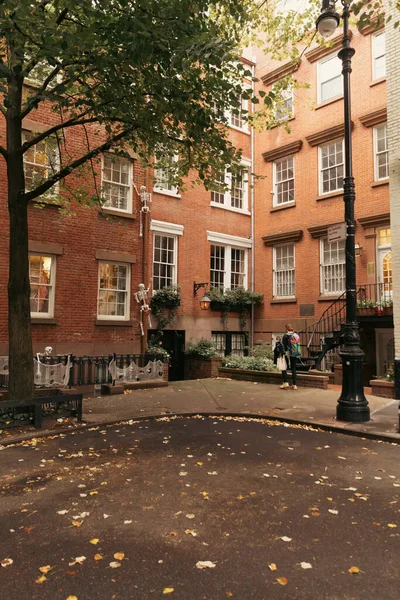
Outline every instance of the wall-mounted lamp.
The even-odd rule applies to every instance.
[[[363,247],[357,243],[355,245],[355,256],[361,256],[362,252],[362,249]]]
[[[196,283],[195,281],[193,286],[194,296],[196,296],[197,292],[200,288],[204,288],[204,292],[205,292],[203,296],[200,300],[200,308],[203,310],[208,310],[210,307],[211,301],[207,293],[207,290],[208,282]]]

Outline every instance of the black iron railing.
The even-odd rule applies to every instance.
[[[299,332],[302,349],[302,356],[299,367],[311,368],[319,368],[327,353],[339,347],[342,341],[343,328],[346,318],[346,292],[334,301],[323,313],[318,321]],[[357,293],[357,318],[372,317],[380,317],[393,314],[392,287],[391,283],[378,283],[376,284],[365,284],[359,287]]]

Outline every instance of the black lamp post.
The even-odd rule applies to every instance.
[[[370,420],[370,412],[367,399],[364,394],[362,378],[362,365],[364,354],[360,347],[360,339],[357,318],[355,243],[355,221],[354,217],[355,185],[352,170],[351,103],[350,86],[351,60],[355,52],[350,45],[349,27],[350,5],[349,0],[341,0],[343,7],[343,43],[338,55],[342,62],[342,68],[344,91],[345,158],[345,175],[343,184],[345,211],[345,219],[347,230],[345,250],[346,306],[346,318],[344,336],[344,343],[340,353],[343,369],[342,392],[338,402],[336,414],[337,420],[352,422],[364,422]],[[316,25],[319,32],[324,38],[330,37],[335,31],[340,22],[340,17],[335,8],[336,0],[322,0],[321,13],[317,20]]]

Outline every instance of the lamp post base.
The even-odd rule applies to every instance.
[[[336,420],[357,423],[366,422],[370,420],[370,411],[368,403],[363,391],[362,374],[362,363],[364,355],[363,351],[358,347],[351,346],[349,347],[344,346],[343,351],[341,352],[343,372],[342,388],[342,392],[338,402],[336,413]]]

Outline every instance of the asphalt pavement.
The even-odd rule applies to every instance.
[[[399,481],[399,445],[313,429],[309,426],[284,423],[268,419],[245,417],[165,416],[158,419],[131,420],[117,425],[98,426],[29,440],[2,448],[0,466],[0,597],[5,600],[145,600],[168,598],[179,600],[394,600],[399,598]],[[217,396],[220,410],[226,402]]]

